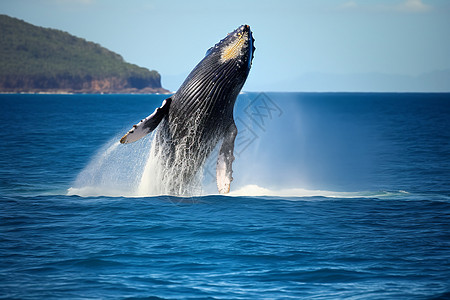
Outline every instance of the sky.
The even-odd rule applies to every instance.
[[[239,0],[217,1],[206,0],[176,1],[152,0],[0,0],[0,13],[21,19],[35,25],[58,29],[99,44],[121,55],[128,62],[161,72],[163,87],[175,91],[209,48],[241,24],[249,24],[254,34],[256,50],[252,68],[244,90],[249,91],[450,91],[450,0],[442,0]]]

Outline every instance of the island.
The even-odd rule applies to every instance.
[[[36,26],[6,15],[0,15],[0,93],[170,93],[165,89],[161,87],[161,75],[156,71],[125,62],[121,56],[97,44],[74,36],[66,32]]]

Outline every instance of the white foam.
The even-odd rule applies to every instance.
[[[246,185],[234,191],[233,191],[228,195],[233,196],[240,196],[261,197],[265,196],[276,197],[318,197],[341,198],[350,198],[373,197],[381,197],[391,195],[394,193],[384,192],[385,191],[371,192],[366,191],[358,192],[341,192],[322,190],[311,190],[300,188],[290,188],[272,189],[266,188],[256,185],[250,184],[252,185]]]
[[[116,190],[109,187],[107,188],[98,185],[96,186],[86,186],[78,188],[72,187],[67,190],[67,195],[70,196],[93,197],[98,197],[102,196],[109,197],[138,197],[133,193],[128,192],[122,189],[118,189]]]

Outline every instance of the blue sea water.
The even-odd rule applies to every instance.
[[[205,165],[202,189],[188,198],[146,194],[139,190],[151,143],[151,136],[133,145],[118,145],[117,141],[129,128],[160,105],[165,95],[0,95],[0,287],[0,298],[9,299],[449,299],[450,292],[450,94],[270,93],[246,93],[240,95],[234,111],[239,133],[236,142],[232,192],[230,196],[217,195],[214,180],[214,158]]]

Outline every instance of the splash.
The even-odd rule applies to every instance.
[[[75,195],[87,197],[91,196],[132,197],[141,197],[165,195],[173,195],[186,197],[205,195],[202,184],[205,163],[216,142],[212,141],[204,145],[197,145],[193,148],[191,140],[196,137],[188,134],[184,141],[175,145],[166,140],[158,128],[152,135],[132,144],[121,145],[116,137],[103,146],[77,177],[73,185],[68,191],[68,195]],[[195,166],[200,166],[196,170]]]
[[[151,145],[150,151],[142,172],[140,181],[135,194],[140,197],[149,196],[165,195],[188,196],[194,196],[203,194],[201,183],[202,168],[198,171],[192,174],[191,165],[203,165],[202,155],[206,155],[206,153],[202,153],[193,158],[186,158],[186,149],[191,149],[184,144],[177,145],[174,154],[166,153],[171,145],[170,145],[160,136],[157,133]]]
[[[141,180],[142,174],[142,167],[145,163],[148,156],[148,150],[151,143],[151,137],[138,142],[128,147],[120,146],[118,137],[114,137],[101,148],[86,167],[80,172],[72,186],[68,191],[68,195],[75,195],[87,197],[90,196],[109,196],[116,197],[120,196],[131,197],[137,197],[136,188]]]
[[[200,163],[203,165],[187,186],[174,184],[174,182],[182,182],[184,174],[178,168],[186,168],[189,161],[181,159],[186,152],[180,151],[174,151],[179,162],[168,159],[167,154],[163,151],[167,145],[156,134],[132,144],[120,145],[116,136],[101,148],[88,165],[77,177],[73,186],[68,191],[68,195],[76,195],[84,197],[100,196],[119,197],[145,197],[176,194],[185,197],[210,195],[218,193],[210,169],[214,166],[218,150],[216,146],[211,155],[193,163]],[[316,197],[339,198],[379,198],[389,196],[403,196],[409,192],[404,191],[390,192],[386,191],[342,192],[323,190],[312,190],[301,188],[268,188],[254,184],[247,184],[231,192],[228,196],[272,197],[293,198]],[[176,169],[174,163],[179,163]],[[174,185],[178,190],[174,191]]]
[[[200,150],[196,156],[187,158],[187,151],[191,148],[185,143],[178,143],[172,158],[167,154],[168,144],[158,131],[153,134],[133,144],[121,145],[116,136],[102,147],[87,166],[78,175],[73,185],[68,191],[68,195],[76,195],[86,197],[99,196],[122,197],[145,197],[165,195],[173,195],[187,197],[217,194],[215,179],[215,168],[218,151],[217,145],[211,152],[210,148],[214,146],[214,142]],[[351,198],[394,196],[393,192],[339,192],[324,190],[311,190],[300,188],[279,188],[271,189],[255,184],[248,184],[241,182],[236,189],[231,191],[229,196],[280,197],[290,198],[307,197]],[[187,182],[185,177],[192,171],[192,165],[201,165],[200,169]],[[240,171],[248,171],[248,167]],[[246,181],[251,181],[248,177]]]

